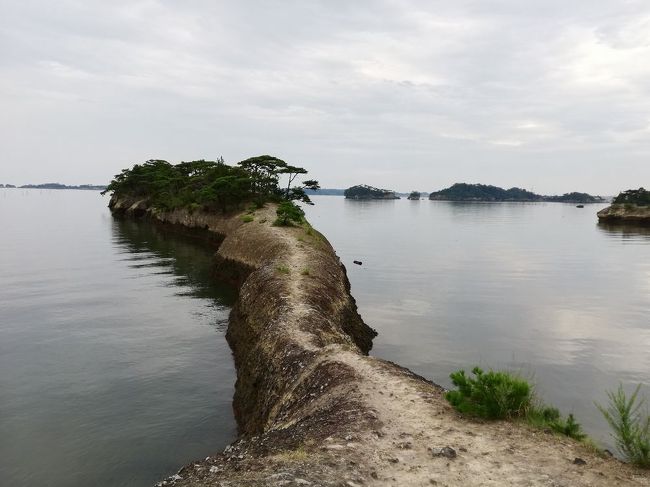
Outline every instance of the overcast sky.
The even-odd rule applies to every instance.
[[[231,163],[266,152],[307,168],[323,187],[346,187],[360,182],[405,191],[412,189],[431,191],[460,181],[523,187],[547,194],[576,190],[608,195],[631,187],[650,186],[650,2],[646,0],[456,0],[452,1],[170,0],[0,0],[0,183],[106,183],[120,169],[153,157],[174,161],[222,157]]]

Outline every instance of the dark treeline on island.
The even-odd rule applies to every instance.
[[[62,189],[83,190],[102,191],[107,187],[103,185],[92,185],[88,184],[80,185],[67,185],[59,183],[44,183],[42,184],[28,184],[20,186],[17,188],[26,189]],[[0,184],[0,188],[16,188],[17,186],[9,184]]]
[[[390,200],[399,199],[399,197],[393,190],[381,189],[366,185],[356,185],[345,190],[344,195],[346,199],[368,200],[369,199]]]
[[[630,223],[647,225],[650,224],[650,191],[640,188],[639,189],[623,191],[612,201],[612,205],[598,212],[598,218],[601,223]]]
[[[279,203],[278,222],[284,225],[301,221],[304,213],[293,201],[313,204],[305,190],[319,188],[318,181],[305,179],[300,185],[291,186],[298,176],[307,174],[307,170],[301,167],[292,166],[273,156],[263,155],[244,160],[233,166],[226,164],[222,158],[215,161],[201,160],[172,164],[164,160],[150,160],[124,170],[114,178],[102,193],[112,192],[113,200],[125,198],[141,202],[145,206],[165,211],[179,209],[227,212],[238,210],[249,204],[261,209],[267,202]],[[279,183],[282,176],[285,183]]]
[[[593,196],[587,193],[573,192],[560,195],[540,195],[524,189],[516,188],[504,189],[496,186],[480,184],[457,183],[442,190],[429,193],[429,199],[443,201],[492,202],[555,202],[584,204],[585,203],[601,203],[607,201],[599,196]],[[343,194],[347,199],[364,200],[383,200],[398,199],[401,195],[406,196],[410,200],[418,200],[427,195],[415,190],[405,194],[386,189],[381,189],[366,185],[357,185],[344,190],[328,190],[328,193],[318,191],[313,194],[327,194],[338,195]]]
[[[613,204],[624,204],[642,206],[650,206],[650,191],[643,189],[645,188],[640,188],[637,190],[629,190],[622,192],[613,200]]]
[[[593,196],[586,193],[573,192],[558,196],[548,196],[540,195],[524,189],[514,187],[509,189],[505,189],[490,185],[477,184],[457,183],[448,188],[435,192],[430,193],[429,200],[456,201],[508,202],[553,202],[576,203],[600,203],[606,201],[599,196]]]

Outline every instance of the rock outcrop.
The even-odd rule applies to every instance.
[[[326,239],[309,226],[286,228],[272,226],[275,209],[271,206],[255,212],[253,221],[246,222],[238,215],[225,216],[183,211],[162,212],[149,209],[144,201],[111,201],[111,210],[117,215],[147,217],[158,222],[208,232],[222,241],[215,258],[216,267],[241,286],[238,300],[232,311],[227,337],[233,351],[237,372],[234,408],[240,431],[239,438],[222,452],[185,466],[176,474],[158,483],[162,486],[314,486],[521,485],[568,485],[577,486],[650,485],[650,477],[611,458],[602,458],[572,440],[507,422],[477,422],[458,416],[445,401],[443,389],[397,365],[368,355],[374,333],[359,317],[344,268]],[[575,464],[576,457],[585,463]]]
[[[622,223],[626,222],[640,224],[646,224],[650,225],[650,205],[640,205],[628,203],[625,204],[614,204],[598,212],[597,215],[600,222],[609,222],[614,223],[618,222]]]

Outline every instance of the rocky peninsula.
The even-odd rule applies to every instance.
[[[650,225],[650,191],[640,188],[637,190],[630,190],[620,193],[614,200],[612,205],[596,213],[601,223],[629,223]]]
[[[650,475],[610,457],[605,457],[575,441],[508,421],[486,422],[463,418],[445,401],[443,388],[393,363],[368,355],[375,332],[362,321],[351,293],[345,269],[325,238],[306,224],[290,227],[273,227],[277,205],[271,204],[246,214],[183,209],[163,210],[152,207],[147,200],[114,195],[109,205],[115,217],[142,218],[173,228],[196,232],[219,243],[214,262],[214,272],[239,286],[239,297],[231,313],[227,337],[233,352],[238,375],[233,403],[240,436],[223,451],[193,462],[157,486],[418,486],[422,485],[473,486],[567,485],[578,486],[650,485]]]

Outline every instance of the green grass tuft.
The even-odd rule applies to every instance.
[[[646,399],[639,397],[640,383],[628,399],[621,383],[616,392],[608,391],[609,403],[607,407],[596,404],[612,429],[617,448],[628,461],[642,468],[650,468],[650,416],[647,410],[641,411]]]
[[[247,223],[254,221],[254,217],[252,215],[248,214],[244,215],[242,215],[241,218],[242,222]]]
[[[282,265],[280,265],[276,267],[276,270],[280,273],[285,274],[289,274],[290,272],[290,270],[288,266]]]

